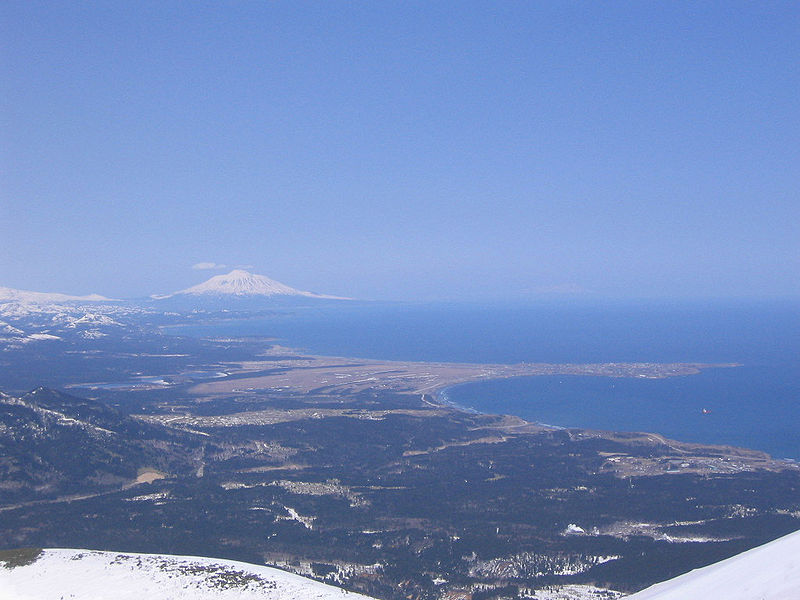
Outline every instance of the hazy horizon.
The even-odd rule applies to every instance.
[[[800,117],[795,104],[800,82],[800,6],[795,3],[616,3],[612,5],[501,3],[312,3],[300,9],[289,3],[155,3],[84,5],[11,1],[0,6],[2,92],[0,107],[0,286],[36,291],[129,298],[174,292],[240,266],[302,290],[374,300],[521,300],[559,297],[593,299],[800,299]]]

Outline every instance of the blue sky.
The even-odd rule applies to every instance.
[[[522,299],[563,292],[612,297],[800,297],[800,4],[793,2],[541,2],[310,2],[7,2],[0,5],[0,286],[47,291],[139,296],[187,287],[221,271],[191,269],[199,262],[244,266],[299,288],[374,299]]]

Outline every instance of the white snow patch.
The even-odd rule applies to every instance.
[[[82,338],[87,339],[99,339],[108,335],[108,334],[98,331],[100,330],[93,329],[84,331],[79,334]]]
[[[170,499],[171,497],[170,492],[155,492],[157,493],[146,494],[124,499],[125,501],[130,502],[155,501]]]
[[[39,333],[35,333],[30,335],[25,339],[32,340],[40,341],[47,340],[58,340],[63,339],[57,336],[50,334]]]
[[[622,593],[611,589],[601,588],[592,585],[576,584],[571,584],[567,585],[557,585],[535,590],[535,600],[615,600],[624,597]]]
[[[576,524],[570,523],[566,528],[562,534],[563,535],[585,535],[586,531],[581,527]]]
[[[293,520],[298,522],[302,524],[306,529],[311,530],[313,529],[313,524],[316,518],[317,517],[312,516],[308,516],[300,515],[293,507],[283,506],[288,513],[289,517],[281,516],[277,516],[276,519],[279,520]]]

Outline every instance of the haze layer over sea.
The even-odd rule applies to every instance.
[[[181,334],[209,336],[269,336],[308,353],[392,360],[488,363],[548,362],[559,363],[633,362],[677,362],[740,363],[741,367],[707,370],[698,375],[658,380],[640,380],[587,377],[530,377],[460,385],[446,390],[443,395],[451,402],[483,412],[512,414],[552,425],[628,431],[654,431],[682,441],[736,445],[764,450],[779,458],[800,458],[800,302],[647,303],[557,304],[354,304],[345,306],[297,309],[262,318],[222,322],[179,328]]]

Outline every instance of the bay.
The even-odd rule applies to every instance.
[[[800,437],[797,427],[800,422],[798,372],[787,372],[787,367],[742,366],[737,368],[709,369],[695,375],[657,379],[633,379],[575,376],[547,376],[488,381],[448,388],[442,398],[457,405],[488,413],[513,414],[531,421],[568,427],[610,430],[655,432],[680,441],[739,446],[763,450],[778,458],[800,459]]]
[[[800,309],[798,302],[702,302],[576,303],[520,304],[364,304],[276,311],[255,319],[219,321],[170,329],[181,334],[208,336],[268,336],[307,353],[391,360],[486,363],[548,362],[565,363],[614,362],[675,362],[740,363],[741,367],[705,370],[699,375],[659,380],[642,380],[583,377],[532,377],[467,384],[446,390],[449,401],[483,412],[511,414],[555,425],[629,431],[654,431],[683,441],[737,445],[764,450],[778,457],[800,459]]]

